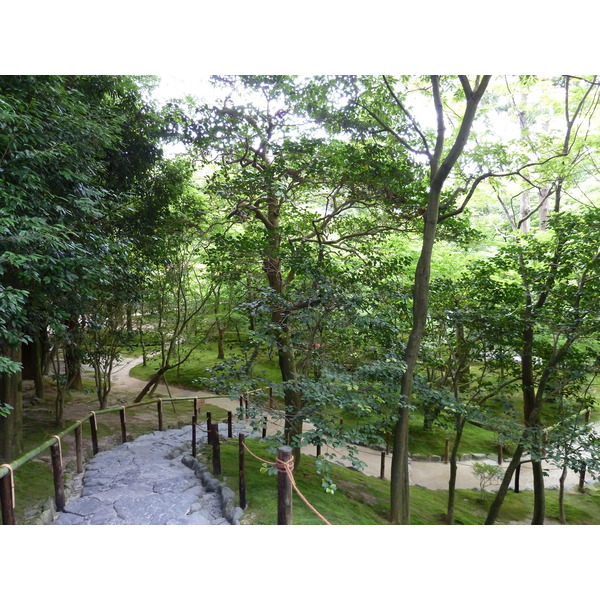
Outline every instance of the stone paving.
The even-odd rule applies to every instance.
[[[53,524],[60,525],[209,525],[234,524],[238,521],[230,516],[224,516],[223,505],[223,494],[219,492],[219,485],[207,485],[194,469],[184,464],[183,459],[191,466],[191,448],[192,426],[147,434],[108,451],[98,453],[86,465],[80,496],[69,500],[63,512],[59,512]],[[251,432],[235,422],[233,428],[234,439],[240,432],[250,436]],[[198,426],[197,433],[197,447],[206,442],[206,433]],[[219,424],[219,434],[227,436],[227,424]],[[229,489],[229,497],[234,496]]]

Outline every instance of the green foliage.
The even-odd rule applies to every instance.
[[[482,499],[485,498],[485,488],[488,487],[496,481],[500,480],[504,474],[504,470],[498,465],[477,462],[472,465],[472,471],[475,477],[479,479],[480,490]]]

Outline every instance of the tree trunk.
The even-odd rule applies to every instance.
[[[10,404],[13,408],[8,417],[0,417],[0,460],[7,462],[12,460],[18,456],[23,452],[22,430],[23,424],[22,381],[21,371],[10,375],[0,375],[0,402]],[[5,348],[2,355],[7,357],[16,362],[21,362],[21,349]]]
[[[43,370],[44,352],[43,343],[39,335],[36,335],[33,340],[33,376],[36,398],[41,401],[44,401],[45,397],[43,374]]]
[[[530,191],[526,190],[521,194],[520,199],[520,221],[521,219],[520,231],[523,233],[529,233],[530,229],[530,220],[529,216],[531,212],[530,197]]]
[[[558,500],[559,506],[559,520],[561,524],[567,524],[566,518],[565,507],[564,503],[565,489],[565,482],[567,475],[568,470],[565,462],[562,470],[561,475],[559,479],[559,496]]]
[[[406,405],[410,403],[412,396],[413,379],[427,316],[431,260],[437,226],[440,195],[438,191],[432,190],[429,195],[428,206],[425,216],[422,247],[415,274],[415,282],[413,294],[413,319],[411,331],[405,352],[406,369],[401,382],[401,401]],[[390,487],[391,491],[391,504],[390,519],[393,524],[408,524],[410,519],[409,498],[409,473],[408,468],[409,456],[408,437],[410,413],[407,405],[400,408],[399,418],[395,427]]]
[[[424,225],[421,251],[415,273],[415,283],[413,293],[413,316],[411,330],[404,356],[406,368],[401,385],[401,403],[408,404],[411,400],[414,374],[427,317],[431,260],[439,216],[440,198],[446,180],[461,154],[469,137],[479,102],[490,80],[490,76],[484,76],[473,91],[465,78],[461,78],[466,97],[466,106],[458,133],[450,149],[443,160],[445,134],[444,113],[439,84],[439,76],[431,76],[432,89],[437,120],[437,133],[434,153],[430,155],[430,183],[424,219]],[[409,451],[408,444],[409,410],[406,405],[400,408],[395,431],[390,487],[391,491],[391,505],[390,516],[392,524],[408,524],[410,518],[409,499],[409,475],[408,471]]]
[[[217,355],[217,359],[223,360],[225,358],[224,345],[224,335],[225,329],[222,325],[220,320],[217,318],[217,331],[218,335],[217,340],[218,351]]]
[[[457,467],[457,461],[458,451],[462,435],[464,429],[465,421],[459,417],[457,420],[457,428],[455,438],[452,449],[450,459],[450,475],[448,493],[448,500],[446,520],[447,524],[454,524],[455,493],[456,489]]]
[[[534,489],[534,511],[531,525],[543,525],[545,518],[545,489],[543,469],[540,461],[532,461]]]
[[[501,484],[490,507],[485,523],[485,525],[493,525],[498,518],[499,512],[504,500],[514,473],[517,468],[520,464],[523,451],[523,446],[519,443],[513,456],[505,472],[505,474]]]

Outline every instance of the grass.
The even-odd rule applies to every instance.
[[[207,370],[226,365],[229,360],[233,359],[245,362],[246,357],[237,344],[231,343],[227,345],[224,360],[217,359],[217,348],[216,343],[211,343],[194,350],[187,361],[178,367],[167,372],[167,380],[170,384],[193,390],[210,389],[210,381]],[[275,361],[269,360],[268,356],[260,355],[254,365],[254,374],[274,382],[281,382],[281,375]],[[138,365],[131,371],[131,375],[145,381],[155,374],[160,365],[160,358],[155,356],[149,358],[146,365]]]
[[[295,479],[300,490],[322,515],[333,524],[384,525],[389,523],[389,482],[332,464],[330,474],[338,490],[332,495],[325,492],[322,485],[322,475],[317,471],[315,457],[304,455],[300,466],[295,472]],[[17,507],[17,519],[19,523],[33,522],[32,510],[42,505],[53,496],[52,474],[49,465],[49,452],[30,462],[15,471]],[[265,525],[276,523],[277,478],[261,471],[262,462],[248,455],[246,459],[246,473],[248,506],[242,521],[246,524]],[[411,486],[411,523],[435,525],[444,522],[448,492]],[[574,524],[600,524],[600,488],[587,488],[583,495],[573,491],[567,494],[566,510],[568,522]],[[456,524],[481,525],[484,521],[494,494],[486,492],[482,501],[479,490],[458,490],[456,500]],[[28,410],[27,445],[31,446],[44,440],[55,431],[52,421],[51,401],[47,400],[44,406],[30,407],[33,413]],[[532,514],[533,498],[531,492],[509,493],[502,508],[499,523],[528,523]],[[236,443],[231,442],[222,444],[221,453],[223,478],[228,486],[237,493],[238,465],[238,448]],[[152,407],[139,407],[127,418],[128,432],[133,437],[156,429],[156,416]],[[121,443],[118,414],[104,414],[98,416],[101,450]],[[169,403],[164,403],[164,421],[166,427],[178,427],[190,421],[191,410],[176,404],[175,412]],[[315,525],[323,523],[294,493],[293,523],[299,525]],[[95,408],[95,398],[89,394],[74,392],[67,408],[78,418]],[[547,522],[557,522],[558,516],[557,490],[547,490]],[[266,461],[273,462],[273,455],[269,453],[267,443],[260,440],[248,440],[247,444],[253,452]],[[209,411],[214,421],[225,421],[228,411],[207,403],[200,408],[200,421]],[[66,438],[62,443],[65,455],[72,453],[72,440]],[[89,429],[84,422],[84,445],[89,456]],[[202,453],[210,469],[210,448],[203,448]]]
[[[312,505],[333,525],[389,525],[389,482],[332,464],[330,474],[337,488],[333,495],[325,492],[322,486],[322,477],[317,470],[315,458],[303,455],[300,467],[294,470],[295,481],[299,489]],[[248,505],[241,523],[252,525],[264,525],[275,524],[277,519],[277,477],[263,472],[261,461],[246,453],[246,494]],[[411,525],[434,525],[444,523],[447,505],[447,490],[430,490],[416,486],[411,486]],[[566,498],[567,521],[571,524],[600,524],[600,487],[586,488],[586,493],[568,492]],[[492,492],[485,492],[483,500],[480,490],[456,490],[455,524],[482,525],[494,496]],[[533,492],[527,491],[516,494],[510,491],[502,507],[498,524],[517,523],[527,524],[532,517]],[[238,444],[230,440],[221,445],[222,480],[235,492],[238,502]],[[295,492],[293,492],[293,525],[322,525],[323,521],[308,508]],[[263,461],[274,462],[274,456],[269,451],[267,443],[257,440],[246,440],[246,446]],[[547,489],[547,523],[558,523],[558,491]],[[211,470],[211,449],[204,446],[200,454]]]

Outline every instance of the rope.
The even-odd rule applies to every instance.
[[[11,491],[12,509],[14,510],[16,504],[15,499],[15,491],[14,474],[14,470],[10,464],[2,464],[0,467],[5,467],[9,471]]]
[[[261,462],[275,466],[279,472],[285,472],[289,478],[293,488],[306,505],[312,511],[327,525],[332,525],[329,521],[314,508],[306,498],[299,490],[296,484],[292,471],[294,463],[293,457],[287,461],[283,461],[278,458],[275,462],[267,461],[255,455],[247,446],[243,441],[242,443],[245,449],[255,458]]]
[[[55,438],[57,438],[56,439],[58,443],[59,452],[62,454],[61,440],[59,436],[57,435],[52,435],[49,437]]]

